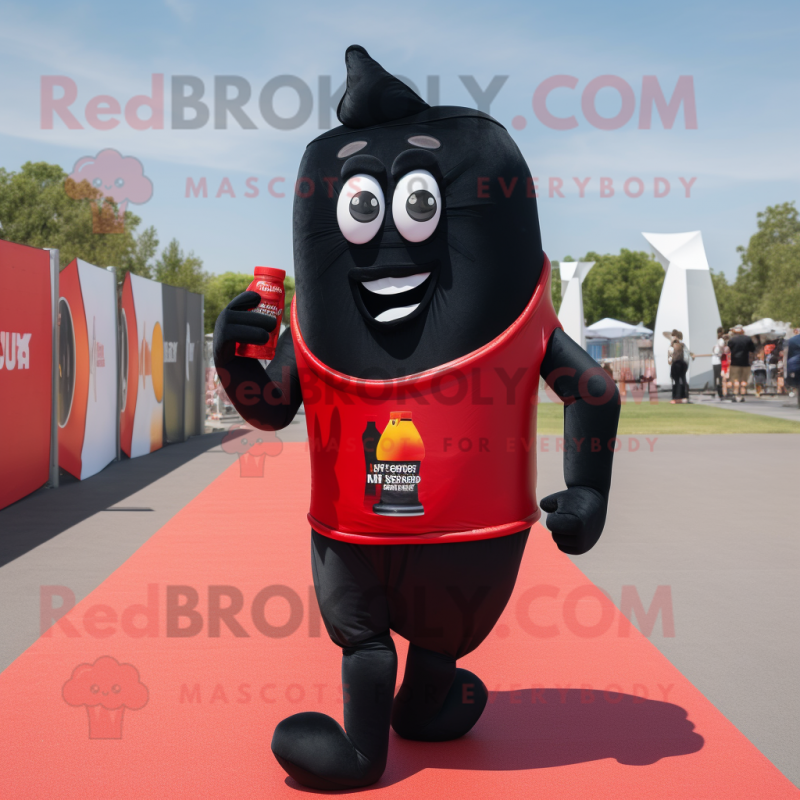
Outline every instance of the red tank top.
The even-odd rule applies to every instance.
[[[387,381],[358,379],[330,369],[312,354],[303,340],[293,300],[291,324],[308,430],[312,478],[311,504],[308,518],[313,529],[326,536],[355,543],[429,543],[502,537],[529,527],[541,514],[536,501],[536,415],[540,369],[550,335],[559,324],[550,297],[550,264],[547,256],[535,293],[519,318],[505,331],[480,349],[436,368]]]

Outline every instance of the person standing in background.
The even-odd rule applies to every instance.
[[[723,399],[722,360],[726,346],[723,336],[723,329],[720,325],[717,330],[717,341],[712,351],[712,367],[714,379],[714,385],[716,389],[719,401]]]
[[[723,398],[727,397],[728,390],[730,387],[730,349],[728,346],[728,341],[731,335],[727,333],[722,335],[722,340],[724,343],[724,347],[721,356],[721,376],[722,392]]]
[[[735,325],[732,331],[732,335],[728,342],[731,355],[730,375],[733,386],[733,393],[732,402],[737,402],[737,394],[741,395],[738,402],[745,402],[746,388],[751,375],[750,364],[755,350],[755,346],[751,338],[744,333],[743,325]]]
[[[764,347],[764,357],[767,375],[767,387],[774,386],[777,394],[781,393],[780,389],[779,374],[777,367],[780,361],[780,352],[776,342],[768,342]]]
[[[759,348],[751,365],[751,371],[753,375],[753,379],[756,397],[759,398],[765,389],[767,381],[767,368],[765,358],[764,348]]]
[[[786,385],[792,387],[797,400],[798,409],[800,406],[800,332],[787,341],[785,349],[786,356],[785,367],[785,381]]]
[[[688,403],[688,384],[686,380],[686,375],[689,367],[687,356],[695,357],[693,353],[690,353],[682,341],[682,333],[675,328],[670,332],[664,332],[663,335],[670,340],[670,347],[668,351],[668,362],[671,368],[670,373],[672,381],[672,395],[671,404],[679,403],[683,404]]]

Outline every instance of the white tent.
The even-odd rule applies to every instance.
[[[692,352],[699,354],[710,354],[717,340],[716,332],[721,320],[700,230],[685,233],[671,234],[643,233],[666,272],[659,303],[655,326],[659,333],[678,329],[684,334],[683,341]],[[656,368],[656,379],[659,386],[667,386],[670,382],[670,369],[667,358],[669,340],[659,335],[654,338],[654,352]],[[713,383],[713,372],[710,358],[699,358],[690,363],[687,377],[691,388],[700,388]]]
[[[586,330],[584,322],[584,309],[582,295],[582,284],[595,262],[561,262],[559,266],[561,279],[562,297],[558,318],[565,332],[576,342],[585,349],[586,345]]]
[[[604,318],[586,328],[586,338],[593,338],[615,339],[629,337],[640,337],[652,334],[653,332],[641,323],[634,325],[610,318]]]
[[[791,337],[793,330],[790,323],[779,321],[777,322],[770,318],[764,318],[744,326],[744,331],[748,336],[763,335],[773,335],[777,336],[784,335]]]

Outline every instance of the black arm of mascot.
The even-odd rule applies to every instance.
[[[279,337],[275,357],[265,370],[257,359],[235,356],[235,342],[264,345],[276,324],[274,317],[251,311],[260,301],[259,293],[247,291],[237,296],[220,314],[215,325],[213,345],[215,365],[223,387],[234,406],[246,422],[261,430],[279,430],[290,424],[301,403],[302,397],[291,332],[288,328]]]
[[[614,446],[620,410],[619,393],[612,379],[585,351],[560,329],[556,329],[550,339],[541,370],[542,377],[564,402],[564,478],[568,489],[548,496],[539,501],[541,508],[548,513],[546,522],[559,549],[571,555],[578,555],[589,551],[599,539],[605,523],[611,479]]]

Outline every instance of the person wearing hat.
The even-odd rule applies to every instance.
[[[664,336],[670,340],[670,347],[668,351],[668,362],[671,368],[670,375],[672,382],[672,395],[671,404],[682,403],[688,403],[688,384],[685,378],[689,367],[687,355],[694,359],[695,357],[682,342],[683,334],[674,328],[671,332],[663,332]]]
[[[755,351],[755,346],[751,338],[745,334],[742,324],[736,324],[732,330],[732,335],[728,342],[731,356],[730,378],[733,385],[732,402],[737,402],[737,393],[739,397],[738,402],[745,402],[746,389],[751,373],[750,365]]]

